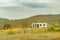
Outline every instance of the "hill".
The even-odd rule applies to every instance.
[[[10,20],[2,18],[0,18],[0,29],[3,29],[6,24],[8,24],[12,27],[9,28],[19,27],[22,27],[27,28],[32,26],[30,25],[34,22],[44,22],[48,23],[48,24],[53,26],[60,27],[59,23],[60,25],[60,14],[58,15],[39,15],[33,16],[28,18],[22,19]]]

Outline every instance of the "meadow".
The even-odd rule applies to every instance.
[[[14,28],[12,29],[0,30],[0,40],[60,40],[60,32],[54,31],[47,31],[47,29],[40,29],[28,28],[29,29],[25,28],[27,29],[18,28]],[[45,31],[44,32],[44,30],[45,30]],[[25,32],[24,33],[24,31],[25,31]]]

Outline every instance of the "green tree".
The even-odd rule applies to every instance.
[[[5,29],[7,29],[11,27],[11,25],[10,24],[6,24],[2,27]]]

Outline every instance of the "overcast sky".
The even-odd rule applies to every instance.
[[[40,15],[45,14],[43,15],[48,14],[59,14],[60,12],[60,0],[0,0],[0,17],[4,18],[13,19],[21,19],[35,15]]]

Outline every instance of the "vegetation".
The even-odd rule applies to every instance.
[[[21,19],[14,20],[2,19],[4,18],[0,19],[0,29],[6,29],[18,27],[21,28],[22,26],[23,29],[27,28],[31,28],[31,24],[34,22],[45,22],[49,24],[49,25],[53,25],[48,27],[50,27],[49,30],[50,28],[53,29],[52,27],[56,28],[54,27],[60,27],[59,23],[60,25],[60,17],[59,19],[60,15],[36,15],[38,16],[29,17],[31,18]]]
[[[6,29],[11,28],[11,25],[9,24],[5,24],[3,27],[3,29]]]

